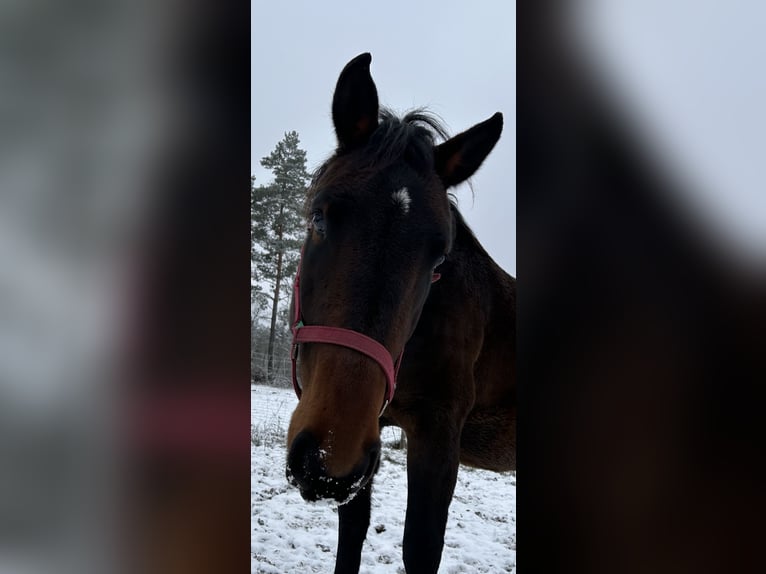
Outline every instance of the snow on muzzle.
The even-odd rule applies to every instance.
[[[347,475],[340,477],[329,476],[323,462],[324,454],[320,449],[319,441],[309,430],[302,430],[293,440],[288,453],[286,475],[290,484],[298,487],[303,498],[308,501],[316,501],[320,499],[334,499],[340,504],[347,503],[367,484],[378,468],[380,456],[380,440],[366,450],[362,459]]]

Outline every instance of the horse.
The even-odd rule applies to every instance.
[[[352,60],[342,69],[333,95],[332,118],[338,142],[335,152],[316,172],[308,188],[306,204],[307,230],[291,303],[293,318],[293,382],[299,399],[288,428],[286,475],[305,500],[333,499],[339,502],[339,530],[335,574],[355,573],[359,570],[363,542],[369,525],[372,482],[380,461],[380,428],[384,423],[399,426],[406,435],[408,491],[403,543],[403,560],[407,573],[435,573],[439,567],[449,509],[460,464],[497,471],[516,469],[516,303],[516,279],[501,269],[487,253],[464,220],[448,191],[473,175],[493,149],[502,132],[503,120],[501,112],[450,139],[436,116],[419,108],[400,117],[379,104],[376,86],[370,74],[371,55],[365,52]]]

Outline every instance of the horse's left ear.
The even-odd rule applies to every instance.
[[[332,116],[340,150],[348,150],[364,145],[377,127],[379,103],[376,87],[370,73],[371,54],[363,53],[352,60],[344,67],[337,82],[332,105]]]
[[[503,118],[501,113],[497,112],[490,118],[435,147],[435,168],[446,189],[464,181],[474,174],[491,151],[499,139],[503,128]]]

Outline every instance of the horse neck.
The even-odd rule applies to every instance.
[[[464,259],[467,264],[496,265],[474,234],[455,205],[451,204],[454,234],[452,251],[455,256],[459,258]]]

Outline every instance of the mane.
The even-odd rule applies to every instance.
[[[356,170],[382,169],[402,159],[417,170],[433,169],[433,146],[450,138],[442,118],[422,107],[411,110],[400,117],[389,108],[381,107],[379,114],[379,124],[364,147],[347,153],[336,152],[313,173],[307,193],[306,206],[308,208],[322,180],[328,174],[328,168],[336,159],[347,158]]]
[[[381,167],[396,161],[403,156],[407,159],[426,161],[432,166],[432,149],[435,144],[448,139],[449,135],[442,119],[435,114],[423,108],[418,108],[410,111],[400,118],[390,109],[382,107],[379,114],[379,126],[372,135],[365,149],[367,160],[373,165]]]

